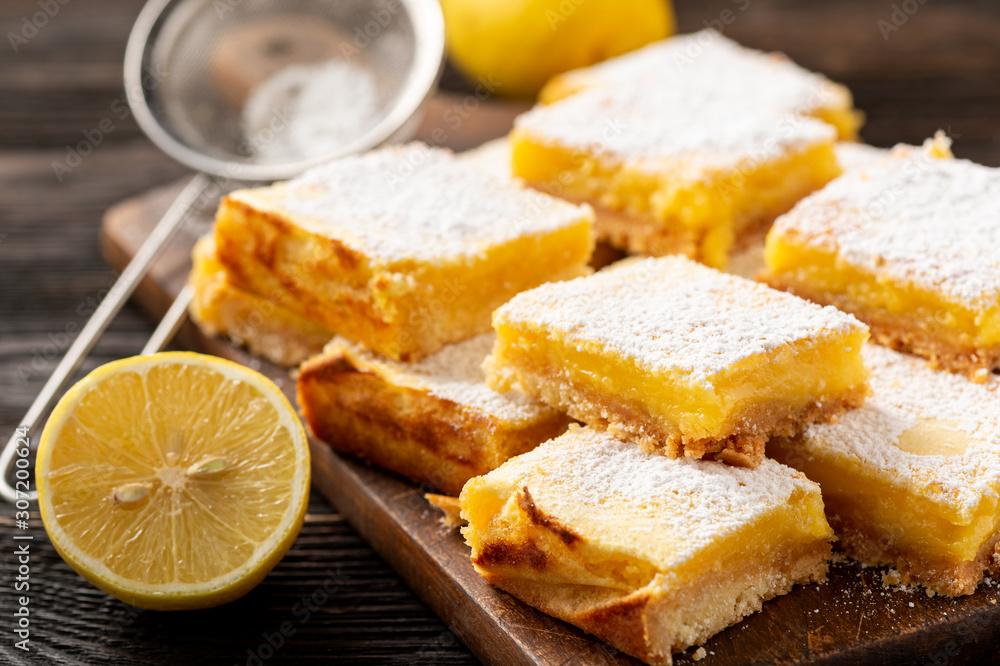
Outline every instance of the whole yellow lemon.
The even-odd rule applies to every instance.
[[[670,0],[440,0],[445,20],[449,53],[454,64],[467,76],[499,96],[534,96],[551,76],[576,68],[588,66],[613,56],[619,55],[673,34],[675,22]]]

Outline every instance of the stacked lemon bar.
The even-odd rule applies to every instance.
[[[822,303],[832,303],[869,323],[876,345],[863,351],[871,373],[872,396],[862,408],[845,414],[837,424],[812,425],[797,437],[773,439],[767,451],[820,483],[830,519],[846,552],[865,564],[893,566],[889,580],[921,583],[930,591],[952,596],[973,593],[989,568],[1000,569],[1000,445],[998,384],[988,368],[995,367],[999,352],[1000,272],[1000,171],[951,158],[948,141],[940,134],[920,147],[902,146],[864,164],[803,201],[776,222],[766,242],[767,282]]]
[[[767,280],[772,285],[851,312],[870,325],[877,342],[926,357],[941,366],[982,382],[1000,358],[1000,170],[951,158],[946,142],[940,137],[921,148],[900,146],[884,159],[844,177],[802,202],[780,219],[768,237],[766,250]]]
[[[858,351],[868,336],[867,326],[831,307],[820,307],[737,276],[726,275],[680,256],[629,261],[582,279],[548,284],[516,296],[493,314],[498,341],[485,365],[489,384],[501,391],[516,386],[578,419],[635,442],[645,450],[673,457],[714,458],[753,469],[762,461],[767,438],[799,431],[805,423],[834,416],[864,401],[866,373]]]
[[[340,337],[330,342],[324,353],[301,365],[298,380],[299,404],[313,434],[338,450],[351,453],[448,494],[457,496],[468,479],[487,473],[511,457],[529,451],[542,442],[563,433],[571,420],[564,414],[514,391],[503,395],[486,386],[481,364],[493,345],[495,335],[487,333],[446,347],[414,364],[395,361]]]
[[[634,253],[657,255],[681,253],[714,267],[724,267],[733,251],[763,235],[772,221],[804,196],[839,174],[833,148],[836,138],[853,138],[859,121],[847,90],[782,58],[742,48],[711,31],[669,40],[589,69],[566,75],[550,85],[549,102],[519,117],[510,136],[513,174],[540,189],[574,201],[590,203],[596,211],[598,239]]]
[[[862,351],[871,372],[872,396],[862,408],[844,414],[837,423],[813,424],[799,438],[771,440],[768,453],[801,470],[821,485],[827,513],[847,553],[867,564],[894,566],[899,582],[917,582],[938,593],[955,596],[974,592],[988,566],[996,566],[1000,524],[1000,385],[994,377],[981,386],[955,374],[929,368],[921,359],[871,344]]]
[[[819,487],[800,473],[769,459],[753,470],[688,458],[674,459],[649,453],[591,427],[577,427],[467,484],[461,495],[462,516],[470,523],[462,530],[472,550],[473,565],[490,582],[537,608],[578,626],[634,656],[653,664],[671,664],[671,654],[697,644],[761,608],[762,601],[790,591],[793,585],[825,579],[833,535],[824,515]]]
[[[848,314],[783,294],[756,282],[716,271],[681,256],[627,260],[587,277],[542,286],[517,295],[494,313],[495,347],[484,365],[489,385],[501,391],[514,386],[585,423],[465,485],[460,500],[474,565],[488,580],[530,604],[575,624],[649,663],[671,663],[671,654],[698,643],[760,608],[764,600],[787,592],[795,585],[825,578],[833,534],[825,518],[818,486],[795,470],[763,457],[766,439],[779,434],[791,435],[861,404],[868,390],[861,352],[868,329]]]
[[[583,273],[593,245],[591,211],[516,186],[465,166],[448,151],[412,144],[402,148],[382,150],[320,166],[291,181],[264,188],[236,191],[225,198],[218,212],[215,231],[216,250],[229,278],[238,286],[258,294],[276,294],[286,308],[395,360],[417,360],[450,344],[489,330],[490,312],[520,290]]]
[[[229,194],[219,207],[213,238],[201,240],[194,254],[192,316],[210,333],[226,333],[280,363],[292,365],[315,353],[299,370],[299,403],[312,432],[339,450],[352,453],[456,496],[466,481],[566,430],[569,417],[516,393],[501,395],[486,387],[480,364],[492,345],[490,318],[493,310],[523,288],[586,274],[593,245],[593,212],[469,167],[448,151],[412,144],[333,162],[286,183]]]

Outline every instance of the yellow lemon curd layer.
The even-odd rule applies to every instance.
[[[726,437],[736,432],[757,410],[770,409],[777,403],[785,404],[794,413],[826,395],[842,395],[864,384],[867,373],[858,354],[844,351],[860,349],[868,335],[863,329],[844,335],[831,335],[786,345],[772,351],[739,361],[730,368],[710,378],[709,383],[690,381],[684,372],[650,372],[626,356],[617,354],[599,341],[571,341],[526,322],[515,325],[501,323],[496,327],[498,338],[491,364],[517,367],[517,379],[542,392],[541,385],[549,381],[574,386],[608,405],[618,406],[654,420],[663,427],[694,439]],[[570,402],[560,406],[579,418]]]
[[[921,147],[896,146],[884,158],[864,163],[803,200],[776,221],[768,235],[765,254],[766,271],[763,277],[769,284],[851,312],[871,326],[875,341],[922,356],[981,382],[1000,359],[1000,279],[997,271],[1000,242],[1000,197],[1000,170],[950,157],[949,140],[940,133]]]
[[[525,131],[515,129],[510,136],[513,174],[545,192],[571,200],[592,203],[598,210],[598,237],[608,239],[613,233],[603,229],[601,212],[610,211],[654,227],[668,237],[660,244],[645,247],[634,241],[628,249],[653,254],[682,253],[711,266],[724,267],[734,247],[745,243],[751,235],[776,217],[787,210],[802,197],[820,187],[840,173],[831,141],[805,146],[798,150],[762,159],[747,158],[733,167],[724,169],[714,168],[694,175],[684,158],[661,161],[656,170],[634,167],[600,155],[563,146]]]
[[[911,553],[929,567],[954,565],[975,560],[984,542],[1000,528],[1000,514],[996,497],[984,497],[971,512],[962,512],[948,504],[915,494],[920,485],[934,493],[932,481],[915,480],[912,486],[901,485],[900,480],[879,472],[848,456],[822,455],[803,456],[778,439],[767,451],[777,460],[793,466],[820,484],[827,509],[840,523],[849,524],[880,541],[884,547],[898,553]],[[885,557],[879,564],[894,564],[893,558]]]
[[[836,250],[814,244],[799,242],[794,233],[773,232],[768,236],[765,247],[765,261],[768,273],[767,280],[813,300],[834,304],[866,321],[887,315],[894,320],[958,347],[992,347],[1000,344],[1000,305],[979,308],[948,298],[946,294],[873,272],[845,260]]]

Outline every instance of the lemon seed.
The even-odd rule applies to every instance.
[[[151,490],[151,484],[147,483],[130,483],[117,487],[112,494],[112,498],[115,504],[121,506],[127,506],[132,505],[146,498],[149,494]]]
[[[192,465],[187,469],[186,474],[189,478],[204,478],[218,473],[227,468],[228,464],[224,458],[218,457],[206,459]]]

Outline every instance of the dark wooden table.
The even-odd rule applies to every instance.
[[[98,230],[102,213],[115,202],[183,175],[186,171],[149,145],[121,104],[121,61],[126,37],[141,4],[138,0],[4,0],[0,5],[0,276],[0,436],[5,442],[70,340],[115,278],[98,252]],[[311,663],[338,660],[373,663],[475,663],[468,651],[316,492],[306,525],[293,550],[260,587],[236,604],[205,612],[172,614],[136,611],[96,590],[69,569],[48,544],[36,514],[28,531],[15,530],[12,508],[0,508],[0,663],[215,664]],[[684,0],[677,9],[682,32],[713,24],[746,45],[786,51],[796,60],[848,84],[868,117],[864,138],[875,145],[920,141],[941,127],[955,137],[957,155],[1000,166],[1000,3],[989,0],[959,2],[843,0],[818,3],[775,0]],[[84,365],[84,372],[110,360],[138,352],[153,327],[136,308],[128,305]],[[11,613],[16,605],[14,533],[31,535],[30,587],[30,653],[15,648]],[[49,4],[59,10],[34,32],[24,26]],[[332,578],[334,593],[312,606],[302,603]],[[928,663],[962,663],[960,654],[928,655]],[[296,632],[276,647],[278,627],[292,621]],[[461,80],[448,74],[445,85],[461,89]]]

